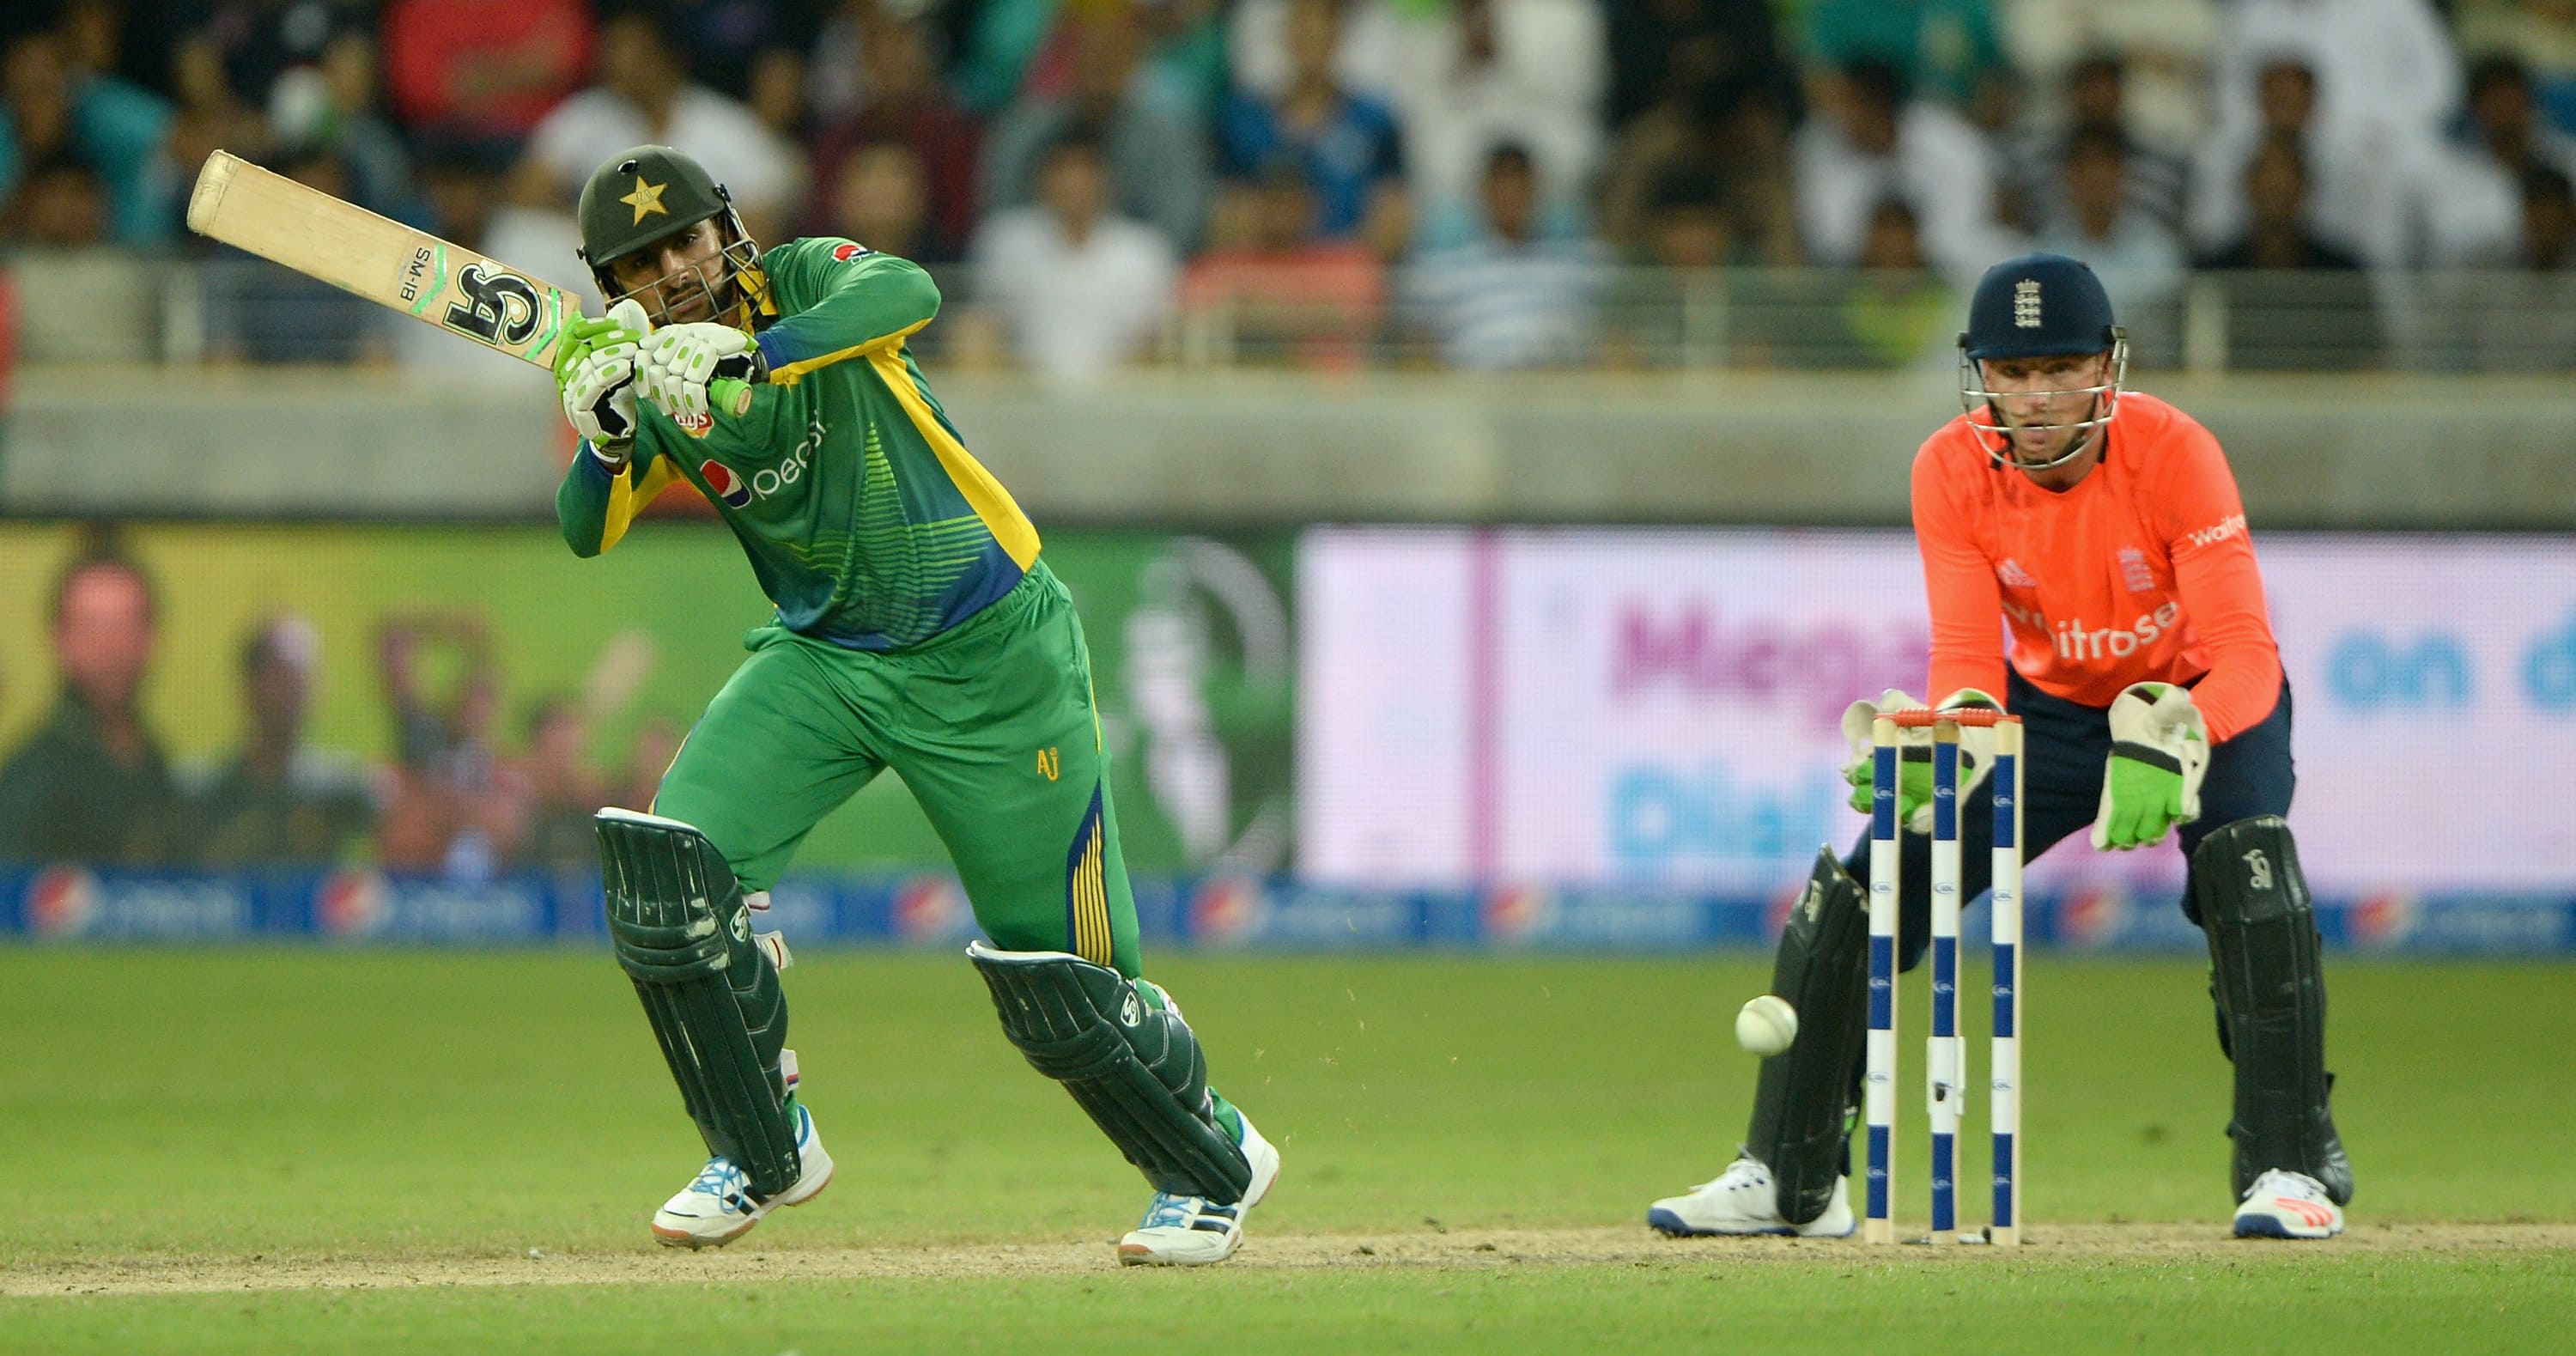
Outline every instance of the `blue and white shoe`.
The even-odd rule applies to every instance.
[[[1683,1195],[1659,1200],[1650,1206],[1647,1222],[1656,1230],[1673,1237],[1720,1235],[1779,1235],[1805,1237],[1843,1237],[1855,1232],[1856,1222],[1848,1202],[1847,1178],[1838,1178],[1826,1209],[1818,1218],[1800,1226],[1785,1219],[1778,1209],[1776,1185],[1766,1166],[1746,1155],[1735,1160],[1723,1174]]]
[[[1117,1247],[1118,1260],[1124,1265],[1204,1265],[1224,1261],[1240,1248],[1246,1214],[1264,1198],[1279,1174],[1280,1157],[1276,1149],[1259,1134],[1248,1117],[1240,1118],[1244,1136],[1241,1144],[1253,1172],[1244,1198],[1238,1203],[1215,1203],[1204,1197],[1157,1192],[1138,1228],[1123,1237]]]
[[[797,1102],[800,1175],[787,1191],[763,1199],[752,1194],[746,1173],[724,1156],[711,1157],[692,1182],[655,1212],[651,1228],[657,1240],[666,1245],[693,1249],[723,1245],[749,1231],[774,1207],[799,1205],[819,1194],[829,1183],[834,1171],[833,1161],[821,1143],[811,1113]]]
[[[2260,1237],[2295,1239],[2325,1239],[2343,1232],[2344,1213],[2331,1199],[2323,1184],[2304,1174],[2283,1170],[2267,1170],[2257,1178],[2234,1215],[2233,1232],[2237,1238]]]

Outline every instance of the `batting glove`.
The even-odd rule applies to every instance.
[[[619,303],[605,318],[573,320],[556,355],[555,372],[560,399],[568,421],[604,461],[618,465],[629,456],[638,425],[634,376],[642,338],[649,326],[640,307],[630,300]]]
[[[758,381],[763,364],[751,333],[716,323],[687,323],[658,329],[645,339],[638,362],[640,384],[645,398],[675,420],[698,421],[707,417],[709,409],[707,383],[720,376]]]
[[[2126,688],[2109,709],[2112,743],[2091,838],[2096,849],[2129,849],[2161,843],[2173,826],[2199,817],[2199,790],[2206,771],[2210,749],[2205,719],[2184,687],[2160,683],[2138,683]]]

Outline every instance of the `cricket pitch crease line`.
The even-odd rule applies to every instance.
[[[2310,1243],[2229,1239],[2222,1223],[2029,1225],[2023,1249],[1868,1249],[1857,1239],[1725,1238],[1666,1239],[1638,1226],[1545,1229],[1399,1229],[1322,1234],[1252,1232],[1225,1270],[1270,1272],[1379,1269],[1484,1270],[1520,1266],[1643,1265],[1692,1270],[1729,1266],[1820,1265],[1890,1267],[2212,1259],[2373,1257],[2576,1250],[2576,1224],[2358,1224],[2340,1239]],[[14,1263],[0,1269],[0,1297],[261,1292],[822,1280],[922,1280],[1115,1273],[1121,1271],[1107,1239],[1034,1243],[829,1246],[809,1227],[692,1254],[641,1243],[632,1250],[561,1253],[550,1250],[371,1257],[344,1253],[143,1257]]]

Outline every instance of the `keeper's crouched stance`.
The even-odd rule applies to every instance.
[[[1123,1263],[1185,1264],[1224,1261],[1279,1170],[1278,1152],[1209,1084],[1204,1050],[1167,993],[1140,977],[1136,927],[1079,618],[1013,499],[965,449],[903,343],[935,314],[939,295],[920,269],[845,240],[799,240],[762,254],[703,167],[668,147],[638,147],[601,166],[581,195],[584,254],[613,303],[609,318],[573,324],[556,365],[566,413],[586,441],[557,498],[566,539],[583,556],[614,546],[640,508],[677,478],[694,483],[734,531],[777,612],[673,759],[649,814],[609,808],[598,815],[610,935],[711,1158],[652,1218],[655,1236],[679,1247],[719,1245],[822,1191],[834,1169],[800,1093],[779,972],[790,962],[783,939],[751,930],[769,889],[813,825],[884,770],[902,777],[949,850],[985,935],[967,954],[990,989],[1004,1033],[1039,1072],[1061,1082],[1155,1190],[1143,1221],[1118,1244]],[[708,396],[723,377],[756,383],[747,411]]]
[[[2259,570],[2232,475],[2215,438],[2175,407],[2120,387],[2127,346],[2099,281],[2078,260],[2033,254],[1995,265],[1976,288],[1962,345],[1963,413],[1925,443],[1913,464],[1912,507],[1932,611],[1931,687],[1943,708],[2002,705],[2023,721],[2022,851],[2030,859],[2090,825],[2093,847],[2127,851],[2176,838],[2188,862],[2184,911],[2206,933],[2221,1047],[2234,1062],[2232,1229],[2239,1236],[2325,1238],[2341,1232],[2354,1180],[2329,1109],[2323,978],[2307,889],[2286,819],[2294,787],[2291,696],[2269,628]],[[1801,1017],[1790,1048],[1764,1060],[1740,1157],[1713,1181],[1650,1206],[1649,1223],[1667,1234],[1851,1234],[1848,1139],[1859,1096],[1866,1029],[1868,837],[1846,858],[1822,852],[1781,940],[1772,987]],[[1929,943],[1931,733],[1924,729],[1902,753],[1896,799],[1902,834],[1898,964],[1912,970]],[[1963,732],[1960,902],[1976,900],[1989,886],[1993,791],[1975,729]],[[1855,809],[1872,803],[1871,718],[1919,702],[1893,691],[1846,714]]]

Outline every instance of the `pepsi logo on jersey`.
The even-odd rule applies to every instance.
[[[730,468],[713,459],[702,461],[699,471],[709,490],[727,506],[738,508],[748,505],[752,498],[752,489],[749,483]]]

